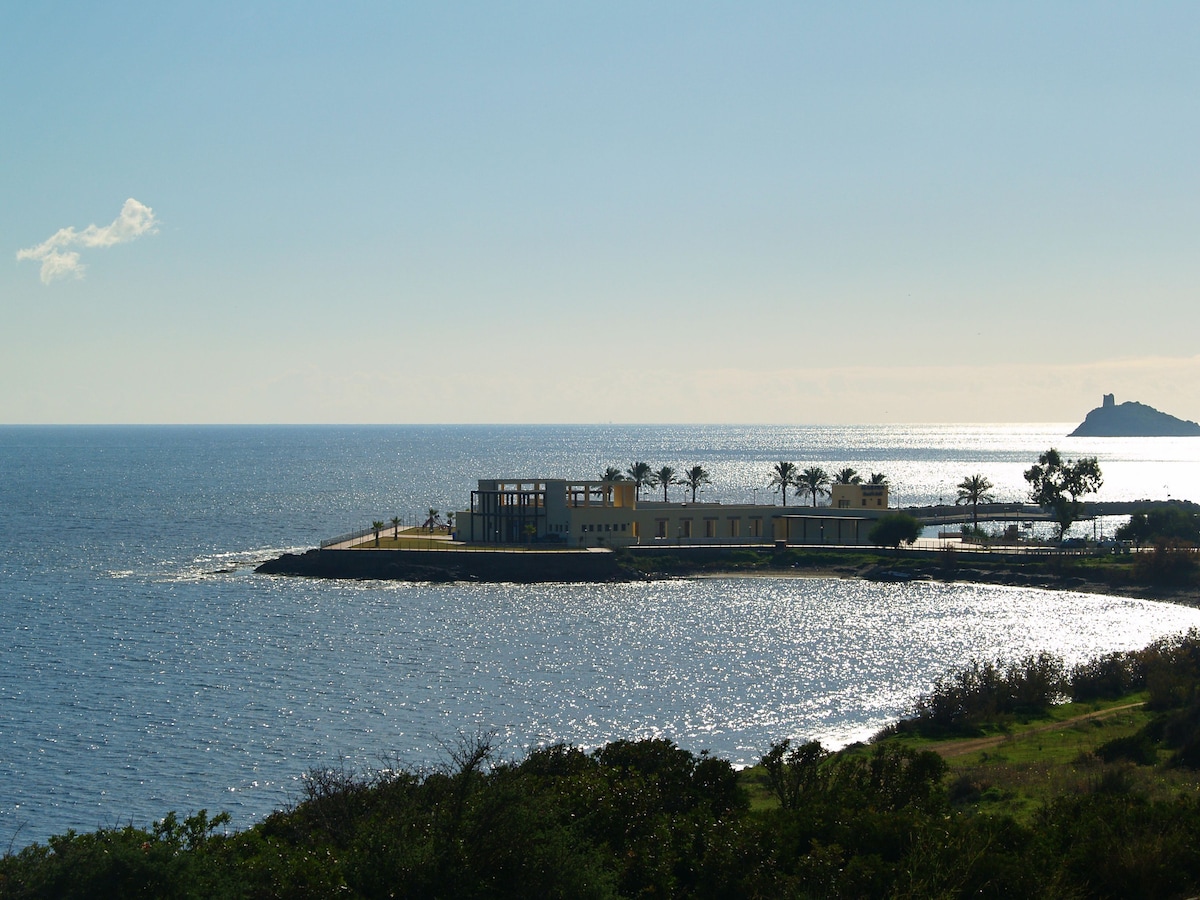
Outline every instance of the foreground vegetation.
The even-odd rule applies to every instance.
[[[832,754],[817,743],[779,742],[766,750],[758,767],[738,773],[724,760],[683,750],[666,740],[618,741],[589,753],[562,744],[533,751],[520,760],[504,760],[486,736],[462,741],[439,771],[311,772],[301,800],[244,832],[227,832],[225,815],[168,816],[150,829],[131,827],[57,836],[0,859],[0,897],[21,897],[799,897],[1183,897],[1200,889],[1200,634],[1194,631],[1132,653],[1111,654],[1070,670],[1047,654],[1010,662],[981,660],[941,680],[907,718],[867,745]]]

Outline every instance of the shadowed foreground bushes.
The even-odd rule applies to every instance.
[[[1024,819],[976,812],[960,782],[946,789],[946,764],[938,755],[891,740],[832,754],[818,743],[774,743],[762,757],[761,791],[752,805],[745,784],[727,761],[683,750],[666,740],[619,741],[589,752],[561,744],[533,751],[517,762],[501,759],[487,737],[462,741],[443,768],[423,774],[396,767],[370,773],[329,770],[309,773],[299,802],[243,832],[226,832],[228,817],[200,813],[180,821],[172,814],[149,830],[131,827],[61,835],[0,859],[0,898],[532,897],[1155,897],[1184,896],[1200,891],[1200,799],[1192,792],[1156,801],[1140,794],[1130,764],[1194,765],[1200,754],[1196,723],[1200,700],[1200,635],[1194,632],[1127,654],[1112,654],[1066,672],[1054,657],[1035,656],[1011,665],[975,664],[943,682],[916,706],[941,729],[1034,711],[1068,693],[1116,696],[1130,689],[1147,691],[1157,711],[1146,729],[1105,751],[1089,788],[1050,800]]]

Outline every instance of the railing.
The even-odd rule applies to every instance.
[[[320,548],[323,549],[333,545],[366,537],[373,537],[376,533],[375,528],[367,528],[361,530],[345,534],[329,539],[320,541]],[[390,525],[378,531],[381,535],[391,527]]]

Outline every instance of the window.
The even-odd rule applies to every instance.
[[[762,517],[750,517],[749,524],[750,536],[755,537],[762,537]]]
[[[661,538],[665,538],[667,535],[667,519],[658,519],[656,522],[656,537]]]
[[[705,519],[705,538],[716,538],[716,529],[717,523],[715,519]]]
[[[740,528],[741,522],[740,518],[731,518],[729,520],[729,533],[730,537],[740,537]]]
[[[692,519],[682,519],[680,523],[680,536],[683,538],[692,538]]]

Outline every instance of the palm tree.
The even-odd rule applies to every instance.
[[[770,486],[779,488],[782,492],[782,505],[786,507],[787,503],[787,488],[795,483],[797,468],[793,462],[781,461],[773,465]]]
[[[883,473],[871,473],[868,483],[872,485],[885,485],[889,484],[887,475]]]
[[[393,516],[390,521],[393,526],[394,530],[394,540],[398,540],[398,530],[401,520],[399,516]]]
[[[627,471],[627,475],[635,483],[635,500],[640,499],[640,490],[652,484],[652,470],[650,464],[639,461],[633,464]]]
[[[845,467],[837,472],[832,480],[834,484],[848,485],[855,484],[861,484],[863,479],[853,468]]]
[[[673,467],[667,466],[663,466],[659,471],[652,474],[651,479],[651,484],[655,486],[662,486],[664,494],[664,503],[668,501],[668,486],[683,483],[676,478],[676,471]]]
[[[692,503],[696,503],[696,495],[699,489],[705,485],[711,484],[710,474],[700,465],[696,465],[686,471],[681,483],[690,488],[692,493]]]
[[[810,494],[812,499],[812,506],[816,508],[818,501],[818,496],[822,494],[829,494],[828,486],[830,482],[828,474],[820,466],[813,466],[805,469],[794,481],[797,489]]]
[[[956,505],[960,503],[970,503],[973,507],[973,530],[978,531],[978,518],[977,507],[980,502],[988,503],[993,502],[994,496],[990,493],[993,487],[992,482],[984,476],[977,474],[965,478],[957,486],[957,496]]]
[[[380,543],[380,532],[385,526],[385,522],[378,520],[372,522],[371,527],[374,532],[374,542],[376,547],[378,547]]]
[[[608,466],[601,475],[601,481],[607,482],[602,492],[606,502],[611,500],[613,493],[611,482],[626,481],[626,475],[622,473],[620,469],[613,466]]]
[[[425,524],[428,528],[431,535],[432,535],[438,522],[439,510],[434,508],[428,508],[428,518]]]

